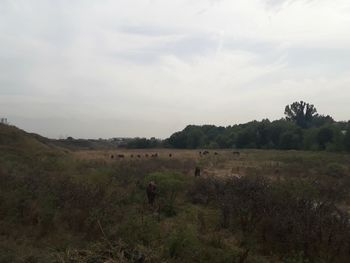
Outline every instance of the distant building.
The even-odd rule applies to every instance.
[[[0,123],[3,124],[8,125],[9,124],[7,118],[0,118]]]

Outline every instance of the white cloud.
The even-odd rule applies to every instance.
[[[0,113],[18,121],[18,125],[49,136],[58,136],[66,133],[61,129],[57,132],[54,127],[65,127],[67,134],[89,137],[106,137],[122,135],[157,136],[164,137],[190,123],[209,123],[225,125],[267,117],[272,118],[281,118],[285,104],[301,99],[308,100],[316,105],[321,113],[333,114],[336,119],[349,119],[346,103],[350,98],[349,86],[350,50],[350,2],[346,0],[251,0],[221,0],[217,1],[189,0],[164,1],[156,0],[83,1],[23,0],[2,0],[0,6]],[[92,128],[97,121],[99,125],[98,131]]]

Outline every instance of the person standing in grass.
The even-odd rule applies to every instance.
[[[195,177],[199,177],[201,175],[201,171],[200,167],[196,166],[195,169]]]
[[[156,184],[152,181],[148,184],[146,191],[147,193],[148,202],[152,207],[153,205],[155,200],[157,187],[156,188]]]

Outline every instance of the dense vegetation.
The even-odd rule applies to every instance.
[[[166,140],[165,145],[169,147],[189,149],[204,148],[215,149],[219,148],[258,149],[284,149],[307,150],[350,151],[350,127],[349,123],[327,123],[320,126],[311,127],[307,129],[303,129],[292,122],[283,119],[271,122],[267,119],[260,121],[255,121],[243,124],[226,127],[218,127],[211,125],[196,126],[194,125],[187,126],[183,131],[173,134],[170,138]]]
[[[226,127],[217,127],[213,125],[205,125],[201,126],[191,125],[187,126],[184,130],[175,133],[168,139],[164,143],[170,147],[191,149],[202,148],[242,148],[269,149],[321,150],[338,151],[350,151],[350,122],[335,122],[332,117],[328,116],[318,115],[314,106],[303,102],[296,102],[286,107],[285,112],[286,118],[270,122],[267,118],[261,121],[254,121],[244,124],[235,125]]]
[[[42,138],[28,134],[14,127],[0,125],[0,263],[46,262],[72,263],[93,262],[99,263],[138,262],[238,262],[242,263],[287,262],[348,262],[350,247],[349,203],[350,173],[350,156],[346,154],[319,152],[257,151],[242,151],[238,158],[229,151],[200,157],[196,152],[173,152],[173,158],[164,155],[157,158],[126,159],[112,160],[108,154],[106,158],[84,159],[75,158],[75,153],[62,148],[58,148]],[[148,181],[154,181],[157,185],[156,205],[152,207],[147,204],[145,189]],[[202,169],[204,178],[193,177],[194,167],[199,165]],[[242,176],[232,176],[232,171]]]
[[[182,130],[173,134],[168,138],[164,140],[157,139],[153,137],[149,139],[145,138],[123,138],[101,139],[96,140],[88,139],[75,139],[69,136],[67,139],[51,140],[53,144],[73,150],[92,149],[113,149],[117,147],[121,148],[138,149],[165,148],[190,149],[258,149],[304,150],[319,151],[324,150],[338,152],[350,151],[350,122],[337,122],[330,116],[319,115],[316,109],[313,105],[300,101],[286,106],[285,111],[285,117],[279,120],[271,121],[267,119],[224,127],[220,127],[213,125],[189,125]]]

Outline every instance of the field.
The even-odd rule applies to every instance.
[[[103,263],[124,262],[289,262],[348,262],[350,255],[349,193],[350,187],[350,155],[341,153],[262,150],[239,150],[240,154],[233,154],[233,150],[212,150],[206,155],[199,155],[199,150],[154,149],[150,150],[72,151],[54,146],[14,128],[0,127],[0,178],[0,262],[58,262],[62,263],[99,262]],[[151,180],[157,184],[156,204],[148,205],[145,189]],[[194,178],[195,166],[201,167],[201,177]]]
[[[202,155],[198,153],[205,151],[204,149],[190,150],[166,149],[134,149],[130,150],[126,149],[120,150],[110,151],[77,151],[73,153],[75,158],[79,160],[92,161],[99,161],[105,163],[129,162],[131,164],[136,165],[147,160],[154,160],[151,155],[157,153],[159,162],[163,161],[168,162],[173,159],[176,162],[187,162],[193,165],[183,169],[176,167],[187,175],[192,176],[196,165],[203,167],[203,176],[210,176],[228,177],[233,176],[243,176],[249,174],[261,175],[268,176],[273,179],[282,176],[293,176],[297,175],[302,176],[312,175],[316,173],[321,173],[326,171],[329,164],[336,163],[346,167],[350,165],[350,154],[322,152],[316,152],[298,151],[292,150],[288,151],[266,150],[239,150],[239,156],[232,153],[237,150],[211,150],[208,155]],[[124,158],[119,158],[118,155],[124,155]],[[142,158],[137,158],[138,154]]]

